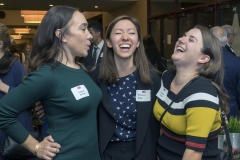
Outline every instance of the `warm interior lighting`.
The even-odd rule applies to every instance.
[[[31,28],[12,28],[16,31],[14,32],[20,34],[25,33],[29,33],[29,32]]]
[[[51,7],[54,5],[52,4],[48,5]]]
[[[48,11],[42,11],[26,10],[21,10],[20,13],[21,11],[21,16],[24,17],[24,23],[41,23],[42,20],[44,16],[47,12]]]
[[[9,35],[14,39],[21,39],[22,35]]]
[[[4,5],[4,3],[0,3],[0,5]]]
[[[24,23],[41,23],[42,19],[43,19],[44,15],[25,15],[24,18]]]
[[[95,8],[98,8],[98,6],[95,6]]]

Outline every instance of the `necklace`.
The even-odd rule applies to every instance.
[[[190,80],[183,82],[174,82],[175,85],[185,84],[189,82]]]

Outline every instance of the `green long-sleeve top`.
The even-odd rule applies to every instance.
[[[100,90],[88,75],[82,68],[78,69],[70,68],[60,63],[58,63],[57,67],[53,69],[50,65],[45,65],[41,67],[36,71],[30,74],[24,81],[24,82],[0,100],[0,128],[3,130],[18,143],[23,143],[27,138],[29,134],[27,130],[17,121],[16,117],[23,111],[36,102],[40,100],[43,104],[47,120],[49,126],[47,132],[48,135],[52,135],[54,141],[61,145],[60,151],[54,159],[57,160],[75,160],[79,159],[90,160],[100,160],[97,135],[97,108],[102,96],[102,94]]]

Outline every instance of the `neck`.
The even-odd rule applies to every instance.
[[[199,75],[195,72],[187,72],[183,73],[177,73],[172,82],[175,86],[182,86],[184,85],[194,78],[198,76]]]
[[[56,59],[56,60],[67,66],[71,68],[79,69],[81,67],[79,65],[75,63],[75,57],[74,57],[69,53],[63,53],[63,57],[62,59],[59,55]],[[61,53],[57,54],[60,55],[61,55]]]
[[[127,60],[118,61],[115,60],[116,66],[118,71],[118,75],[119,77],[123,77],[128,75],[135,71],[136,69],[136,67],[134,65],[132,60],[126,61]]]
[[[98,46],[102,40],[102,38],[98,38],[97,42],[93,44],[96,46]]]

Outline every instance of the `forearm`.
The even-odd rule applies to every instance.
[[[36,147],[39,142],[35,139],[29,134],[28,138],[21,144],[23,147],[27,149],[34,154],[35,154],[36,148]]]
[[[201,160],[202,158],[202,154],[204,153],[196,151],[190,149],[186,149],[183,156],[182,160]]]

